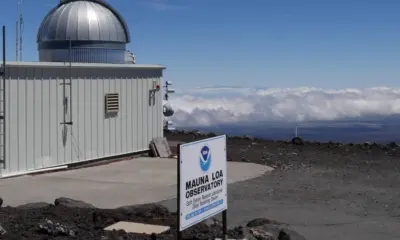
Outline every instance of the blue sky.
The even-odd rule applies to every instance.
[[[326,88],[361,88],[379,86],[400,87],[400,16],[398,12],[400,8],[400,1],[396,0],[334,0],[284,0],[280,1],[262,0],[108,0],[125,18],[129,25],[133,42],[128,46],[137,56],[138,63],[159,63],[167,66],[165,78],[173,81],[176,88],[184,88],[222,85],[252,87],[257,86],[278,88],[301,87],[299,86]],[[37,61],[36,32],[45,14],[60,0],[24,0],[24,10],[25,18],[24,47],[24,61]],[[0,24],[7,25],[7,58],[15,61],[15,23],[17,0],[2,0],[0,11]]]

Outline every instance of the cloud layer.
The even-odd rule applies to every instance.
[[[188,126],[210,126],[215,124],[238,123],[247,123],[255,121],[277,121],[300,122],[315,120],[337,120],[350,117],[360,117],[374,115],[378,115],[385,116],[389,115],[400,114],[400,89],[383,87],[376,88],[360,89],[327,90],[314,88],[268,89],[257,89],[233,87],[218,87],[216,88],[204,88],[187,91],[180,91],[172,96],[170,100],[175,110],[175,115],[169,119],[177,126],[181,127]]]

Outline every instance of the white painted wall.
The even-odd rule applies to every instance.
[[[148,150],[150,139],[163,136],[162,91],[155,92],[155,102],[149,102],[150,90],[153,86],[153,81],[162,86],[162,67],[158,66],[150,67],[142,67],[138,65],[132,65],[116,68],[111,65],[96,66],[92,65],[73,64],[71,71],[72,75],[71,94],[69,85],[65,86],[66,97],[71,98],[72,105],[68,104],[68,109],[65,115],[66,121],[70,121],[71,113],[73,125],[63,125],[64,110],[63,99],[63,78],[66,77],[65,82],[69,83],[69,67],[62,64],[46,66],[42,63],[26,65],[21,64],[8,64],[6,91],[6,167],[0,170],[2,177],[6,176],[59,165]],[[120,110],[116,116],[108,118],[105,114],[105,94],[118,92],[120,97]]]

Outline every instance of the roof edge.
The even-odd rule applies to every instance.
[[[94,68],[98,67],[105,68],[123,68],[144,69],[159,69],[163,70],[166,69],[166,66],[159,64],[124,64],[102,63],[82,63],[72,62],[71,65],[72,67],[83,68]],[[8,61],[7,63],[6,61],[6,66],[17,67],[40,67],[59,68],[63,68],[68,67],[70,63],[67,64],[67,65],[63,62],[22,62]],[[2,66],[2,63],[0,63],[0,66]]]

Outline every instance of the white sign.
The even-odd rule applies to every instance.
[[[181,231],[221,212],[227,209],[227,165],[226,142],[226,135],[222,135],[216,137],[180,145],[180,184],[180,200],[180,225],[179,227]]]

